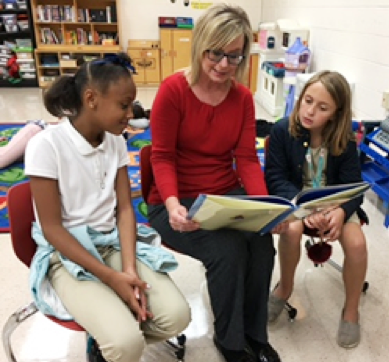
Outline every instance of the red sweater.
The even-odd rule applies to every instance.
[[[151,160],[155,181],[152,185],[147,203],[158,204],[165,201],[169,196],[175,196],[179,198],[197,197],[199,193],[216,194],[224,194],[242,185],[249,195],[268,195],[263,175],[255,148],[255,120],[253,98],[251,92],[244,86],[237,84],[231,88],[223,102],[216,106],[211,106],[200,101],[191,90],[182,72],[174,74],[163,81],[156,96],[152,109],[151,118],[152,150]]]

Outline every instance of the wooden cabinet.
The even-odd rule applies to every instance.
[[[249,73],[249,87],[254,95],[257,89],[258,67],[259,61],[259,55],[257,54],[251,54],[250,58]]]
[[[159,85],[161,77],[160,70],[160,48],[159,41],[141,40],[129,40],[127,53],[131,58],[136,69],[137,73],[133,75],[133,79],[137,85]]]
[[[160,29],[161,59],[161,80],[172,74],[178,70],[189,66],[191,62],[192,29]]]
[[[244,79],[243,84],[246,85],[254,95],[257,89],[258,68],[259,60],[259,54],[254,53],[250,55],[249,66],[249,68]]]
[[[107,53],[116,53],[121,49],[118,43],[119,26],[117,14],[119,7],[119,0],[31,0],[31,4],[37,49],[36,51],[38,67],[37,69],[39,85],[43,87],[47,85],[59,75],[74,73],[78,63],[77,59],[82,57],[86,60]]]

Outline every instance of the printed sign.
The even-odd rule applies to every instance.
[[[191,1],[191,5],[192,9],[197,10],[203,10],[208,8],[214,4],[211,2],[193,1]]]

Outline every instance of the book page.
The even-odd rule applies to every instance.
[[[202,200],[201,205],[194,204],[197,211],[190,210],[189,213],[191,219],[200,223],[201,228],[208,230],[215,230],[223,227],[255,232],[260,230],[273,220],[288,210],[294,208],[290,203],[276,204],[273,197],[272,202],[258,201],[251,199],[242,199],[238,197],[207,195],[202,195]]]
[[[321,210],[326,208],[338,206],[354,198],[361,196],[366,190],[370,188],[370,184],[366,182],[359,182],[361,183],[347,184],[334,186],[330,186],[314,189],[308,189],[299,194],[296,200],[296,204],[300,207],[298,209],[294,214],[296,217],[301,218],[307,216],[313,212]]]

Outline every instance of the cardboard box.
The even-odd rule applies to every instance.
[[[63,67],[77,67],[77,63],[76,59],[60,59],[60,66]]]

